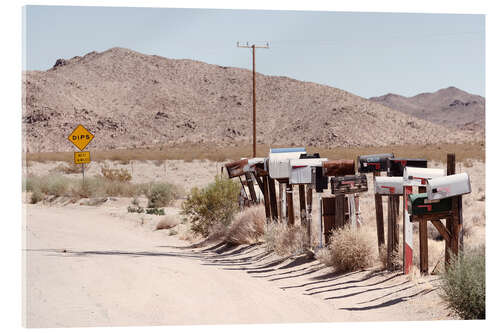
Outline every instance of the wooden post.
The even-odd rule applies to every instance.
[[[249,189],[251,200],[254,202],[252,203],[257,203],[257,199],[255,190],[252,177],[250,172],[246,172],[245,175],[246,180],[248,189]]]
[[[388,270],[394,270],[394,259],[395,255],[398,251],[398,234],[397,213],[396,204],[397,206],[399,196],[389,195],[388,198],[388,218],[387,241],[387,266]]]
[[[301,225],[305,227],[307,225],[306,210],[305,185],[301,184],[299,186],[299,201],[300,215]]]
[[[427,220],[423,219],[422,218],[419,222],[419,239],[420,261],[420,273],[423,274],[428,274],[428,250],[427,227]]]
[[[375,210],[376,216],[377,234],[378,246],[380,252],[380,247],[385,243],[384,236],[384,227],[383,214],[382,197],[381,195],[376,193],[375,196]],[[374,171],[373,174],[373,180],[375,183],[375,178],[376,176],[380,176],[380,171]]]
[[[263,192],[264,197],[264,201],[266,218],[267,223],[269,223],[271,218],[271,211],[269,193],[269,187],[268,176],[266,175],[262,177],[263,186],[264,194]]]
[[[325,244],[328,244],[331,236],[332,229],[337,228],[337,222],[336,224],[337,214],[337,207],[336,205],[337,199],[336,195],[335,197],[323,197],[321,201],[321,207],[320,216],[323,216],[323,226],[324,224],[323,233],[325,235],[321,235],[320,238],[324,236]],[[343,207],[342,208],[341,212],[343,216]]]
[[[335,229],[340,228],[342,228],[345,224],[345,195],[335,195],[335,212],[334,227]]]
[[[274,222],[278,220],[278,207],[276,199],[276,190],[275,183],[274,179],[268,176],[265,177],[268,179],[269,198],[271,211],[271,215]]]
[[[278,204],[278,210],[279,222],[282,223],[284,218],[283,215],[284,215],[283,208],[283,191],[282,183],[278,183],[278,197],[279,195]]]
[[[312,206],[313,200],[312,189],[312,185],[308,184],[307,187],[306,206],[307,204],[307,241],[309,245],[310,247],[311,245],[311,235],[312,215]],[[319,213],[321,216],[321,211]]]
[[[286,190],[286,198],[288,217],[288,224],[289,226],[293,226],[295,221],[294,222],[294,217],[293,198],[293,187],[291,184],[287,183]]]
[[[452,217],[448,217],[450,218],[446,218],[446,228],[450,233],[450,239],[449,241],[445,241],[445,267],[448,267],[451,258],[450,254],[452,239],[454,238],[453,231],[453,222],[454,222]],[[456,167],[455,158],[455,154],[451,153],[452,154],[447,154],[447,175],[451,175],[455,174]]]

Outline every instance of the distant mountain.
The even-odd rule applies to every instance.
[[[58,59],[53,68],[46,71],[28,71],[23,73],[23,127],[25,142],[24,149],[31,151],[69,151],[74,149],[67,137],[78,124],[82,124],[96,135],[89,148],[109,149],[164,144],[193,143],[208,143],[220,146],[250,143],[252,136],[252,85],[251,72],[245,69],[218,66],[192,60],[178,60],[143,54],[123,48],[113,48],[100,53],[94,52],[68,59]],[[413,143],[458,142],[476,140],[476,133],[448,128],[422,120],[333,87],[281,77],[257,74],[257,136],[259,144],[292,146],[301,145],[326,147],[380,145]]]
[[[454,87],[450,87],[431,93],[422,93],[412,97],[406,97],[390,93],[379,97],[372,97],[370,100],[415,117],[422,119],[451,128],[465,129],[467,130],[484,131],[485,125],[485,98],[481,96],[470,94]]]

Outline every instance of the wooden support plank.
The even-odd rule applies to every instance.
[[[403,198],[404,202],[403,207],[404,205],[403,233],[403,266],[404,274],[409,274],[413,261],[413,225],[409,219],[408,204],[409,196],[412,192],[412,186],[404,186],[404,196]]]
[[[312,203],[313,205],[312,185],[308,184],[307,187],[306,199],[307,213],[307,245],[308,243],[310,247],[311,245],[311,236],[312,216]],[[321,216],[321,211],[319,213]]]
[[[462,196],[460,196],[456,199],[458,199],[458,206],[457,213],[459,218],[458,222],[459,228],[459,250],[462,251],[463,251],[463,238],[464,234],[463,221],[462,200]]]
[[[448,242],[445,242],[445,267],[448,267],[450,260],[451,249],[453,240],[453,217],[449,216],[451,217],[446,218],[446,228],[450,233],[450,238]],[[456,170],[456,166],[455,155],[454,153],[450,153],[448,154],[447,155],[447,175],[451,175],[455,174]]]
[[[375,210],[376,218],[377,234],[378,246],[379,250],[384,243],[385,245],[384,232],[383,208],[382,203],[382,196],[378,194],[375,194]],[[375,178],[376,176],[380,176],[380,171],[374,171],[373,174],[373,182],[375,182]]]
[[[259,175],[258,177],[255,173],[251,173],[253,174],[253,178],[255,178],[258,184],[260,190],[263,195],[264,195],[264,187],[263,182],[260,178]]]
[[[435,226],[438,231],[443,237],[443,238],[445,241],[445,243],[449,243],[450,241],[450,237],[451,237],[450,233],[440,220],[431,220],[431,223]]]
[[[305,193],[305,185],[301,184],[299,186],[299,201],[300,215],[301,225],[305,227],[307,224],[306,202]]]
[[[265,210],[266,218],[267,223],[269,223],[271,219],[271,209],[270,204],[269,189],[269,185],[268,176],[262,176],[263,189],[264,201]]]
[[[459,247],[460,225],[458,210],[458,197],[453,197],[452,200],[452,209],[454,213],[452,217],[452,223],[451,235],[451,239],[450,243],[452,252],[455,256],[458,255]]]
[[[271,212],[271,216],[274,222],[278,220],[278,207],[276,199],[276,193],[275,180],[268,176],[266,176],[268,180],[269,186],[268,185],[269,193],[269,197]]]
[[[389,196],[387,203],[387,213],[388,217],[387,230],[387,252],[386,265],[388,270],[394,270],[393,263],[393,259],[392,261],[394,250],[394,225],[395,213],[393,210],[394,206],[393,204],[394,200],[394,196]]]
[[[345,195],[335,195],[335,210],[334,227],[335,229],[344,227],[346,221],[345,216]]]
[[[287,184],[286,187],[286,198],[287,208],[288,220],[288,224],[289,226],[293,226],[295,221],[294,222],[294,217],[293,198],[293,187],[291,184]]]
[[[323,226],[324,226],[323,230],[325,242],[327,245],[329,242],[332,230],[335,228],[335,215],[336,207],[335,203],[336,201],[335,197],[323,197],[321,201],[321,207],[320,216],[323,215]]]
[[[252,199],[253,203],[257,203],[257,198],[254,186],[252,177],[250,172],[246,172],[245,175],[246,180],[247,182],[247,186],[249,190],[251,201]]]
[[[427,222],[426,220],[420,220],[419,223],[419,239],[420,261],[420,273],[423,274],[428,274],[428,253]]]
[[[282,216],[286,213],[283,210],[283,185],[282,183],[278,183],[278,197],[279,195],[278,202],[278,214],[279,222],[282,223],[283,223],[284,217]]]

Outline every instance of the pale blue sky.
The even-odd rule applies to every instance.
[[[150,8],[27,6],[26,11],[26,69],[46,70],[54,64],[57,58],[70,58],[77,55],[81,56],[93,50],[100,52],[116,46],[125,47],[146,54],[154,54],[170,58],[182,58],[198,60],[217,65],[251,68],[251,50],[236,48],[236,42],[270,41],[270,50],[257,50],[257,71],[264,74],[289,76],[296,79],[315,82],[340,88],[364,97],[378,96],[390,92],[408,96],[452,86],[484,96],[485,86],[485,20],[484,15],[442,14],[358,13],[334,12],[222,10]]]

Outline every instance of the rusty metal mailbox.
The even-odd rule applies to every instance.
[[[331,184],[332,194],[338,195],[339,194],[349,194],[363,192],[368,191],[367,177],[363,174],[359,175],[351,175],[340,177],[335,177],[331,178]]]
[[[329,160],[331,161],[326,161],[322,163],[323,171],[323,175],[328,176],[332,176],[336,177],[340,176],[353,175],[355,174],[355,164],[354,160]]]
[[[226,163],[225,166],[228,173],[229,178],[232,178],[241,176],[245,174],[245,167],[248,163],[248,159],[242,159],[242,160]]]
[[[370,173],[376,171],[387,171],[387,160],[395,156],[391,153],[385,153],[383,154],[364,155],[358,156],[358,171],[361,173]]]
[[[387,172],[388,176],[397,177],[402,177],[403,175],[404,169],[406,166],[411,167],[427,168],[427,159],[403,158],[389,158],[387,162]]]

